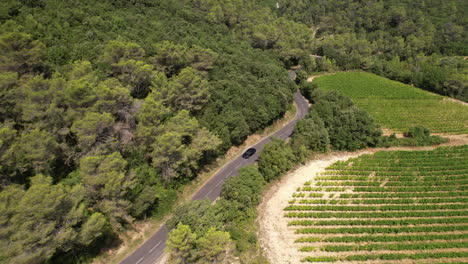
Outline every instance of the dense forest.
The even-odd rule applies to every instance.
[[[264,128],[282,116],[291,105],[294,91],[299,88],[316,106],[305,120],[298,124],[292,140],[287,143],[277,140],[266,146],[258,165],[242,169],[239,176],[228,180],[221,195],[222,199],[214,206],[205,201],[189,204],[175,210],[176,217],[168,224],[175,230],[167,243],[175,258],[193,263],[211,263],[222,258],[232,239],[238,252],[249,251],[256,241],[253,225],[255,210],[266,182],[277,179],[295,164],[302,161],[313,152],[361,148],[384,144],[397,144],[382,136],[377,124],[363,111],[356,108],[348,98],[334,93],[322,93],[303,79],[310,72],[361,69],[457,98],[467,100],[467,63],[461,56],[467,55],[466,11],[467,3],[463,1],[366,1],[318,1],[176,0],[78,0],[4,0],[0,5],[0,263],[87,263],[121,233],[132,228],[134,221],[163,215],[171,210],[181,187],[194,179],[201,170],[234,145],[239,145],[251,134]],[[303,65],[296,83],[291,81],[286,69],[297,64]]]
[[[468,101],[468,62],[464,56],[468,56],[468,39],[466,15],[468,11],[468,2],[461,0],[446,1],[442,0],[380,0],[358,1],[334,0],[330,1],[316,0],[299,0],[293,1],[279,0],[279,15],[306,24],[311,30],[314,37],[314,53],[327,59],[327,67],[346,70],[355,69],[363,69],[399,81],[411,84],[430,91]],[[311,71],[321,70],[321,66],[314,63],[307,63]]]
[[[0,4],[0,178],[0,260],[7,263],[78,262],[86,258],[86,253],[99,248],[120,232],[132,227],[133,220],[161,214],[170,209],[180,186],[194,179],[200,169],[233,145],[240,144],[248,135],[269,125],[290,107],[295,86],[284,66],[308,53],[312,41],[305,26],[276,16],[268,8],[251,1],[177,1],[169,0],[119,1],[66,1],[52,0],[26,1],[6,0]],[[274,42],[265,40],[266,30],[277,37]]]

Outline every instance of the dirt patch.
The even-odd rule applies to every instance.
[[[283,217],[284,213],[283,209],[289,205],[288,201],[291,197],[292,193],[305,182],[313,179],[314,175],[322,171],[330,165],[340,160],[346,160],[364,153],[360,153],[350,154],[346,153],[340,154],[333,154],[321,157],[320,159],[310,162],[306,165],[287,175],[270,187],[258,209],[259,235],[260,244],[265,251],[267,256],[272,264],[284,264],[301,263],[300,259],[309,254],[303,253],[297,251],[297,246],[294,242],[296,237],[293,233],[293,227],[288,227],[288,223],[289,219]]]
[[[307,82],[312,82],[315,78],[327,75],[330,75],[335,74],[334,71],[333,73],[329,73],[319,74],[311,76],[308,77]]]
[[[463,105],[468,106],[468,103],[454,98],[450,98],[448,97],[444,99],[447,100],[458,103]]]
[[[284,264],[301,263],[300,260],[308,254],[297,251],[298,245],[294,243],[297,236],[293,234],[294,227],[288,226],[289,219],[285,218],[283,209],[288,206],[293,193],[306,182],[312,180],[327,167],[338,161],[343,161],[357,157],[363,154],[372,154],[378,151],[413,150],[433,150],[440,146],[427,146],[425,147],[397,147],[384,149],[380,148],[376,148],[352,152],[346,152],[326,154],[321,156],[301,167],[291,172],[280,180],[271,185],[265,194],[262,202],[257,209],[258,215],[257,219],[259,226],[259,241],[267,256],[271,264]],[[441,145],[449,146],[462,145],[468,144],[468,139],[467,135],[461,135],[459,136],[448,136],[449,142]]]
[[[168,253],[164,253],[157,261],[157,262],[154,263],[157,264],[163,264],[168,263],[169,259],[169,255]]]

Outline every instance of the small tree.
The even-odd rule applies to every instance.
[[[271,181],[276,179],[289,170],[293,166],[295,159],[292,149],[281,140],[277,139],[273,139],[271,143],[266,144],[260,156],[258,164],[260,172],[262,173],[266,181]]]
[[[223,224],[220,220],[221,216],[216,214],[213,206],[211,206],[211,201],[207,199],[203,200],[198,200],[189,202],[178,207],[174,210],[174,215],[167,223],[168,228],[174,228],[180,224],[186,225],[190,226],[191,230],[198,236],[201,236],[207,232],[210,228],[214,228],[221,229]]]
[[[311,111],[308,116],[304,120],[300,120],[296,125],[291,141],[291,145],[295,153],[300,152],[302,146],[305,146],[307,150],[315,152],[324,152],[328,151],[330,142],[329,136],[327,131],[322,120],[315,111]]]
[[[229,201],[235,201],[241,204],[246,207],[256,206],[260,201],[260,193],[262,190],[264,184],[264,180],[262,175],[256,166],[250,165],[251,166],[242,167],[239,172],[239,175],[235,177],[232,177],[226,181],[223,185],[221,193],[221,197]]]
[[[417,138],[428,138],[430,137],[430,133],[429,129],[423,126],[419,125],[417,126],[412,127],[404,134],[406,137]]]
[[[176,228],[169,232],[167,242],[167,247],[166,251],[170,253],[171,256],[170,263],[185,264],[192,263],[195,244],[197,236],[191,231],[190,226],[179,223]]]
[[[218,231],[214,228],[210,228],[206,234],[202,237],[197,240],[197,254],[199,258],[197,263],[204,264],[211,264],[215,262],[217,263],[225,257],[228,246],[231,241],[230,236],[228,232]]]

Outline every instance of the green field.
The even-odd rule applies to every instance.
[[[320,77],[314,80],[322,90],[336,90],[345,95],[350,97],[357,106],[365,110],[383,127],[391,130],[395,132],[403,132],[408,130],[408,128],[417,125],[422,125],[430,129],[433,133],[456,134],[468,134],[468,106],[451,101],[444,97],[430,93],[420,89],[368,73],[360,72],[344,72]]]
[[[444,263],[465,263],[468,259],[468,145],[456,147],[442,147],[432,151],[405,151],[379,152],[373,155],[364,155],[334,164],[303,186],[297,189],[285,210],[285,216],[289,218],[289,225],[295,231],[298,250],[307,254],[301,261],[307,262],[366,261],[375,260],[384,263],[399,260],[415,260],[411,263],[435,263],[442,258]]]

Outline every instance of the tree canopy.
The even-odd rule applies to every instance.
[[[117,234],[131,228],[134,220],[152,216],[159,216],[171,209],[180,186],[193,180],[202,169],[233,145],[239,145],[251,134],[262,129],[283,115],[290,105],[296,88],[284,67],[293,64],[310,49],[308,30],[304,25],[277,16],[272,10],[256,2],[236,1],[153,1],[27,1],[7,0],[0,4],[0,163],[0,192],[2,213],[0,258],[8,263],[46,262],[51,263],[75,263],[87,258],[89,252],[96,252]],[[223,254],[220,248],[229,239],[216,227],[199,241],[199,247],[205,256],[195,256],[201,264],[218,260]],[[35,203],[44,214],[28,214],[27,202]],[[38,250],[31,250],[35,242]]]

